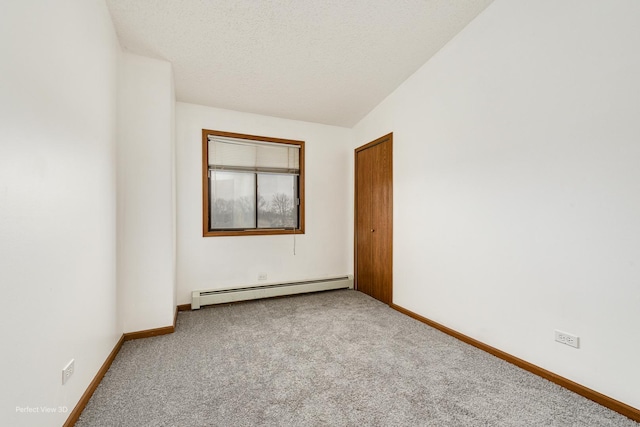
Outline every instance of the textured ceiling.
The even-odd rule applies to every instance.
[[[239,111],[348,127],[355,124],[432,56],[488,5],[491,0],[149,0],[107,0],[121,45],[130,52],[169,61],[173,65],[177,100]]]

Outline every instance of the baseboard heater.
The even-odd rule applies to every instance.
[[[346,289],[353,289],[353,277],[350,275],[346,276],[272,284],[248,287],[222,289],[203,291],[192,291],[191,310],[199,309],[203,306],[241,301],[258,299],[306,293],[329,290]]]

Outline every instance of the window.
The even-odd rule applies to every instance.
[[[218,236],[304,233],[304,141],[299,141],[224,132],[202,129],[203,157],[203,236]]]

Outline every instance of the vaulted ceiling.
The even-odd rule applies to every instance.
[[[173,67],[177,100],[191,103],[285,118],[349,127],[354,125],[431,57],[493,1],[491,0],[106,0],[122,47],[130,52],[171,62]]]

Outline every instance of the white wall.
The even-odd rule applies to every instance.
[[[118,241],[117,263],[119,319],[123,322],[123,332],[138,331],[172,325],[175,311],[175,250],[174,213],[175,209],[173,181],[174,157],[174,131],[173,126],[175,101],[171,63],[123,52],[121,58],[118,92],[118,219],[117,231]]]
[[[115,168],[117,56],[120,49],[104,1],[71,0],[47,1],[1,1],[0,8],[0,283],[2,298],[2,321],[0,325],[2,380],[0,387],[0,426],[60,426],[70,413],[17,412],[16,407],[40,410],[47,408],[58,411],[61,406],[72,410],[121,335],[116,318],[116,185]],[[73,357],[75,361],[75,373],[65,385],[61,386],[61,370]]]
[[[639,389],[640,317],[640,163],[640,3],[634,0],[596,1],[496,1],[432,59],[356,126],[356,146],[394,131],[394,303],[640,409]],[[581,336],[580,350],[553,342],[555,328]]]
[[[267,283],[347,274],[351,272],[352,244],[352,200],[349,196],[349,189],[352,184],[350,164],[352,131],[349,129],[224,110],[177,102],[176,113],[177,214],[178,234],[178,304],[190,303],[190,293],[194,290],[258,284],[258,273],[268,274]],[[305,187],[306,199],[305,234],[295,236],[296,252],[294,256],[294,235],[260,236],[202,237],[202,208],[201,129],[209,129],[305,141]]]

